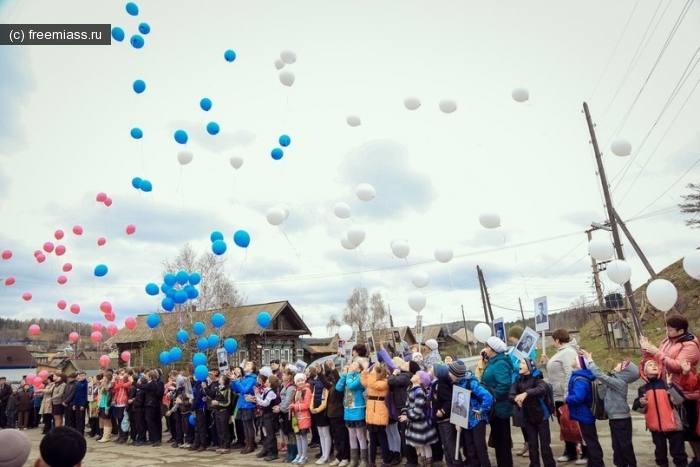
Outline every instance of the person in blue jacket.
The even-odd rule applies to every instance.
[[[514,352],[517,344],[524,332],[523,327],[516,325],[510,327],[508,331],[508,336],[507,343],[511,346],[508,352],[513,363],[516,380],[519,374],[520,359]],[[523,423],[521,429],[524,441],[523,448],[516,454],[524,457],[528,455],[529,441],[527,431]],[[533,346],[528,357],[531,360],[536,360],[536,346]]]
[[[353,362],[345,366],[344,370],[336,386],[336,391],[344,393],[344,420],[349,433],[351,465],[357,466],[359,462],[361,450],[365,460],[367,451],[367,440],[365,414],[366,407],[366,403],[364,395],[365,388],[362,384],[361,379],[361,371],[369,364],[366,360],[360,357],[356,357]]]
[[[255,438],[256,430],[254,420],[256,405],[254,402],[250,402],[246,400],[245,395],[251,395],[255,396],[255,389],[257,382],[257,367],[254,361],[244,361],[242,365],[243,369],[243,376],[232,381],[231,386],[232,390],[239,395],[237,405],[238,411],[237,416],[243,423],[246,445],[240,454],[247,454],[254,451]]]
[[[489,422],[489,413],[495,402],[491,393],[480,383],[472,372],[468,371],[463,361],[459,360],[448,365],[449,376],[454,385],[471,391],[467,428],[464,432],[465,454],[468,458],[467,465],[480,465],[484,467],[491,467],[486,440],[486,426]],[[453,463],[459,465],[458,461]]]
[[[496,409],[495,416],[490,420],[491,432],[490,436],[495,450],[497,465],[501,467],[513,467],[513,461],[511,449],[512,443],[510,423],[510,419],[513,415],[513,407],[509,400],[510,389],[514,378],[514,368],[511,358],[507,353],[507,345],[497,337],[493,336],[487,340],[484,351],[488,357],[488,361],[481,378],[481,382],[493,389],[496,397]]]
[[[84,371],[78,372],[72,406],[68,408],[74,412],[75,427],[80,434],[84,434],[85,422],[87,407],[88,403],[87,396],[88,384],[86,380],[86,375]]]
[[[584,444],[587,446],[587,465],[590,467],[604,467],[603,451],[598,439],[597,430],[595,424],[596,420],[590,409],[592,405],[592,384],[596,384],[594,375],[588,368],[588,364],[583,355],[579,355],[570,363],[573,369],[568,386],[568,394],[565,401],[569,408],[571,420],[578,421],[582,435]]]

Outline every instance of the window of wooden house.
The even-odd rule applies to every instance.
[[[264,349],[263,348],[263,352],[262,361],[263,365],[269,365],[270,361],[270,349],[266,349],[268,348]]]

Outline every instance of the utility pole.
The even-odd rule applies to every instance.
[[[612,202],[608,184],[596,136],[594,127],[587,103],[583,102],[583,107],[593,147],[604,196],[608,218],[613,236],[617,258],[621,260],[625,259],[617,226],[617,220]],[[629,301],[637,340],[638,342],[641,335],[641,326],[633,290],[629,279],[624,285],[626,294]]]
[[[482,304],[484,310],[485,318],[485,323],[490,324],[487,306],[486,302],[484,282],[482,272],[478,264],[476,267],[478,275],[478,280],[479,280]]]
[[[657,275],[639,246],[636,242],[624,223],[615,209],[613,209],[613,213],[616,219],[629,241],[652,278],[652,280],[657,279]]]
[[[486,319],[487,324],[491,324],[494,319],[489,297],[485,280],[481,269],[477,264],[477,269],[482,290],[482,301],[484,304],[485,314],[488,312]]]
[[[519,303],[521,314],[523,325],[523,329],[526,325],[525,320],[524,313],[522,305],[522,302],[519,296]]]

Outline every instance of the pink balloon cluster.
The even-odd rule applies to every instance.
[[[103,192],[101,192],[96,195],[96,201],[103,204],[108,207],[112,205],[112,201],[113,202],[111,198],[107,196],[107,194]]]

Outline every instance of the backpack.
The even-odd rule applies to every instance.
[[[427,424],[429,428],[433,426],[432,413],[432,383],[428,389],[422,388],[426,395],[426,404],[424,407],[424,413]],[[415,398],[417,391],[421,388],[416,388],[413,393],[413,397]]]
[[[592,395],[592,402],[589,408],[593,415],[596,420],[607,420],[608,416],[605,410],[604,401],[599,392],[598,387],[598,383],[579,376],[574,379],[574,383],[578,379],[584,380],[590,384]]]
[[[480,385],[490,393],[493,401],[492,405],[488,414],[489,420],[493,419],[496,415],[496,407],[497,397],[494,389],[488,385],[475,379],[471,380]],[[476,398],[473,390],[471,398]],[[478,401],[481,403],[484,401]]]
[[[553,418],[556,412],[556,408],[554,400],[554,395],[552,383],[546,382],[547,390],[544,395],[539,398],[540,404],[545,412],[545,417]]]

